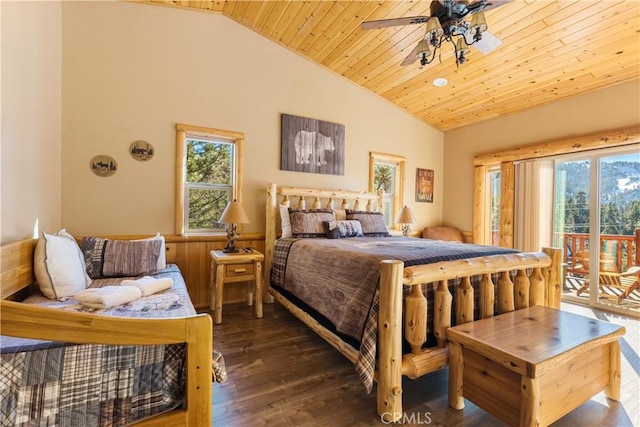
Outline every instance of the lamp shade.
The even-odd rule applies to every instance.
[[[416,219],[411,210],[408,206],[404,206],[401,210],[395,221],[396,223],[405,224],[411,224],[416,223]]]
[[[220,223],[235,224],[246,224],[250,222],[240,202],[234,200],[228,203],[220,218]]]

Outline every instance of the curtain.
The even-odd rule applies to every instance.
[[[552,160],[533,160],[515,163],[515,198],[514,221],[514,248],[523,251],[539,251],[542,246],[551,246],[552,239],[553,197],[553,179],[554,165]]]

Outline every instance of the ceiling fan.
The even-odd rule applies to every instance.
[[[405,17],[368,21],[361,23],[361,29],[366,30],[405,25],[420,24],[427,23],[425,35],[400,65],[404,66],[409,65],[419,59],[422,67],[429,64],[434,60],[438,49],[446,42],[452,43],[455,53],[457,67],[465,62],[470,51],[468,46],[472,45],[485,54],[491,52],[501,44],[501,40],[486,30],[488,27],[484,15],[484,11],[501,6],[514,0],[480,0],[470,3],[464,0],[433,0],[430,6],[430,16],[423,16]],[[455,37],[459,38],[456,43]],[[469,22],[468,17],[472,17]]]

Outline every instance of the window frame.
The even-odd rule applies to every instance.
[[[202,234],[221,235],[227,232],[223,230],[190,232],[186,231],[187,209],[187,201],[186,197],[187,191],[186,173],[187,139],[191,138],[195,139],[220,140],[234,145],[234,175],[231,198],[242,203],[244,143],[244,134],[240,132],[176,123],[176,173],[175,196],[175,235],[196,234]],[[238,233],[241,231],[241,225],[239,225]]]
[[[402,206],[404,206],[404,193],[406,177],[406,158],[402,156],[385,153],[373,152],[369,152],[369,180],[368,191],[372,192],[375,191],[375,166],[377,163],[388,164],[392,164],[396,166],[396,173],[394,191],[392,214],[391,222],[393,230],[400,230],[400,225],[395,222]],[[380,205],[379,211],[384,212]]]

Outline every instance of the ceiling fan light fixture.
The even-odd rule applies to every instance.
[[[470,53],[470,49],[468,47],[466,41],[464,37],[460,37],[457,42],[456,47],[456,59],[458,64],[463,64],[466,60],[467,55]]]
[[[427,21],[427,26],[425,35],[425,39],[430,40],[438,40],[444,33],[442,27],[438,18],[432,15]],[[435,44],[431,43],[435,46]]]
[[[471,25],[470,29],[473,36],[475,42],[481,39],[481,34],[487,30],[488,28],[484,14],[484,12],[480,11],[472,15]]]

